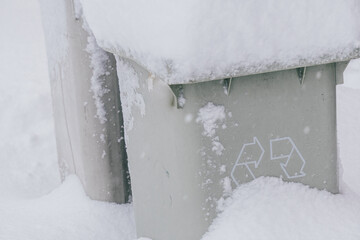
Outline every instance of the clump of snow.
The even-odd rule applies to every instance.
[[[183,108],[184,107],[186,102],[186,99],[183,94],[184,93],[180,94],[179,98],[178,99],[178,103],[179,107]]]
[[[215,105],[211,102],[208,102],[204,107],[200,108],[198,113],[198,117],[195,122],[201,122],[203,125],[204,129],[203,134],[208,137],[213,137],[215,134],[215,130],[219,127],[219,123],[222,123],[225,119],[226,115],[225,114],[225,107],[220,105]]]
[[[287,183],[277,178],[261,177],[249,183],[239,186],[227,200],[223,204],[224,210],[213,223],[210,227],[208,232],[203,236],[202,240],[235,240],[239,239],[256,240],[261,240],[316,239],[318,240],[339,239],[355,240],[360,238],[360,201],[355,195],[334,195],[328,192],[311,189],[304,185],[297,183]]]
[[[220,174],[224,174],[226,171],[226,165],[221,165],[219,169]]]
[[[219,138],[216,134],[216,129],[219,128],[219,125],[224,125],[221,123],[223,123],[226,117],[225,111],[225,107],[221,105],[215,105],[211,102],[208,102],[206,105],[199,109],[198,116],[196,120],[197,123],[201,123],[202,124],[204,129],[203,134],[203,135],[212,139],[212,149],[216,154],[220,156],[221,155],[223,150],[224,150],[224,146],[220,143]]]
[[[121,0],[82,0],[84,12],[91,28],[100,46],[124,57],[132,59],[168,83],[173,84],[186,83],[192,81],[202,81],[208,79],[216,79],[299,66],[306,64],[317,64],[339,60],[343,60],[359,56],[360,26],[360,2],[356,0],[280,0],[227,1],[219,0],[195,0],[171,1],[163,0],[155,1],[137,0],[133,1]]]
[[[222,182],[224,191],[224,195],[227,196],[229,196],[232,192],[231,181],[230,177],[225,177]]]
[[[107,121],[106,115],[106,111],[104,107],[104,103],[102,99],[104,95],[110,91],[105,85],[105,77],[109,74],[110,60],[107,54],[103,49],[99,47],[93,34],[87,23],[85,18],[83,16],[80,2],[78,0],[74,0],[74,5],[77,18],[82,18],[83,23],[82,28],[88,33],[86,51],[88,52],[90,60],[90,66],[92,70],[92,76],[90,80],[91,84],[91,90],[93,93],[93,97],[96,108],[96,116],[99,120],[102,125]]]
[[[135,105],[139,109],[141,116],[145,115],[145,103],[143,97],[137,90],[140,87],[139,82],[139,78],[137,74],[133,68],[127,63],[120,58],[116,56],[117,73],[119,81],[120,95],[124,122],[125,132],[125,142],[128,138],[128,132],[132,130],[134,118],[132,114],[132,109]]]
[[[223,150],[225,149],[223,145],[220,143],[219,138],[217,135],[214,139],[213,137],[212,146],[212,151],[216,153],[218,156],[222,155]]]
[[[69,239],[73,240],[77,239],[96,240],[100,239],[115,240],[132,240],[136,238],[135,227],[132,205],[122,205],[90,200],[86,195],[78,178],[74,176],[68,176],[61,186],[49,194],[42,197],[26,200],[8,200],[0,198],[0,239],[31,239],[36,240],[45,239],[58,240]]]
[[[231,185],[231,181],[230,177],[226,177],[221,180],[221,183],[223,187],[223,194],[217,202],[217,206],[216,208],[217,212],[222,212],[224,210],[226,201],[225,202],[225,198],[229,197],[231,195],[232,191],[233,190]]]
[[[111,91],[104,86],[105,79],[104,78],[108,72],[107,66],[108,66],[109,59],[105,51],[100,48],[96,43],[95,39],[89,31],[88,44],[86,49],[90,55],[91,63],[91,67],[93,71],[93,74],[91,78],[91,91],[93,92],[93,96],[95,103],[97,111],[97,116],[101,124],[103,124],[107,121],[105,108],[102,99],[103,95]]]

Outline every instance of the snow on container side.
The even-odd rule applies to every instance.
[[[96,200],[112,201],[120,203],[128,202],[129,193],[129,180],[127,176],[127,159],[123,137],[121,109],[118,84],[114,57],[97,46],[96,41],[86,23],[82,18],[81,10],[69,0],[57,0],[55,1],[41,1],[44,28],[47,48],[51,84],[59,163],[63,180],[67,174],[76,174],[80,179],[88,196]]]

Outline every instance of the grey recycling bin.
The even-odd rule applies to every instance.
[[[153,77],[143,68],[131,60],[118,58],[118,71],[122,103],[128,102],[129,94],[126,84],[129,79],[121,76],[121,72],[130,71],[136,83],[132,95],[137,94],[141,100],[129,107],[131,114],[131,124],[125,121],[127,148],[138,237],[149,237],[155,240],[198,240],[204,234],[216,215],[217,202],[240,184],[248,182],[260,176],[270,176],[281,177],[284,181],[299,182],[320,189],[325,189],[333,193],[338,193],[336,123],[336,85],[342,82],[342,74],[347,64],[346,59],[341,62],[324,62],[320,65],[309,64],[288,69],[270,69],[266,71],[238,77],[180,85],[168,85],[163,81]]]

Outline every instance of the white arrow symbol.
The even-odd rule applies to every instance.
[[[285,138],[273,139],[270,140],[270,154],[271,160],[286,159],[286,163],[280,163],[280,165],[287,178],[291,179],[296,178],[302,177],[306,175],[303,170],[305,166],[306,162],[302,156],[300,152],[293,141],[290,137],[283,137]],[[280,155],[281,150],[285,152],[285,154],[281,153]],[[279,144],[278,145],[274,147],[275,144]]]
[[[255,176],[249,166],[251,164],[253,164],[257,169],[262,159],[264,154],[264,150],[260,143],[256,137],[254,137],[252,143],[247,143],[243,145],[236,162],[232,170],[231,175],[232,178],[234,182],[238,185],[239,185],[239,183],[236,179],[234,175],[234,173],[237,167],[241,166],[245,166],[252,177],[255,180]],[[260,155],[256,154],[260,148],[260,152],[261,151]]]

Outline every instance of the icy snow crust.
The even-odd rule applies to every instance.
[[[228,0],[191,0],[175,1],[159,0],[155,1],[137,0],[132,1],[122,0],[82,0],[83,9],[87,20],[100,46],[109,51],[133,60],[144,67],[150,72],[170,84],[176,84],[238,76],[284,69],[351,59],[359,56],[360,24],[360,2],[356,0],[245,0],[238,1]]]

